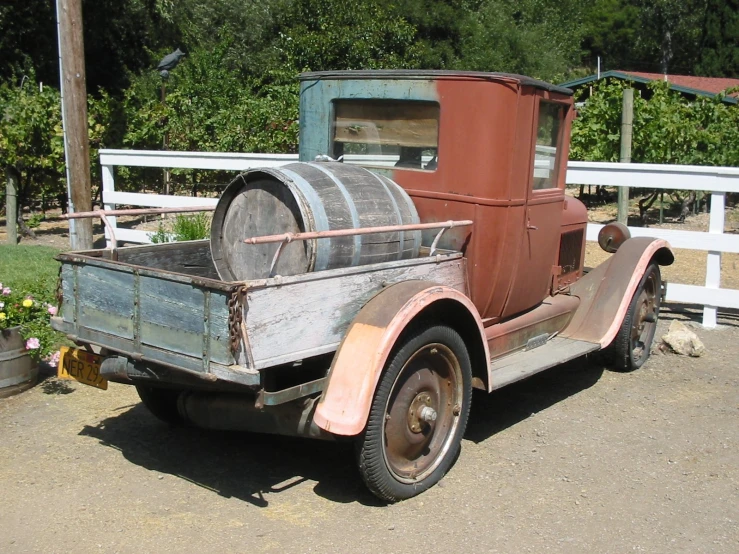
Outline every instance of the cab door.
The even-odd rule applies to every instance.
[[[523,224],[525,228],[518,260],[518,266],[503,316],[511,316],[535,306],[550,294],[553,273],[558,256],[564,196],[566,162],[568,153],[567,142],[570,104],[566,102],[557,102],[551,99],[546,91],[537,91],[533,117],[534,127],[531,148],[529,178]]]

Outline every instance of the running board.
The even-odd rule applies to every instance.
[[[582,356],[588,353],[600,350],[600,344],[559,337],[555,337],[543,345],[532,350],[516,352],[498,359],[493,359],[491,363],[491,371],[492,385],[491,390],[495,390],[528,377],[544,370]]]

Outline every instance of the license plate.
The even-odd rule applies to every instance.
[[[107,390],[109,382],[100,375],[101,356],[82,350],[66,347],[60,348],[60,358],[57,376],[62,379],[73,380],[104,390]]]

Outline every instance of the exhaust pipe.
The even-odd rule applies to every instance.
[[[269,406],[259,409],[255,407],[253,397],[241,394],[196,392],[187,391],[182,393],[178,400],[178,411],[185,421],[202,428],[219,430],[244,431],[329,440],[334,440],[335,436],[319,428],[312,420],[319,398],[304,398],[275,406]]]

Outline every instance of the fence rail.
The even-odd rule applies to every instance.
[[[668,240],[674,248],[708,251],[705,286],[668,283],[666,300],[683,303],[704,305],[703,324],[707,327],[716,327],[717,308],[739,308],[739,290],[720,288],[721,256],[723,252],[739,253],[739,235],[725,234],[725,193],[739,193],[739,168],[569,161],[567,171],[567,184],[622,186],[638,188],[705,191],[711,194],[709,231],[705,232],[629,227],[633,236],[651,236]],[[103,181],[103,202],[106,210],[113,210],[117,204],[169,208],[204,206],[214,206],[218,200],[199,197],[173,196],[121,192],[115,190],[114,167],[121,166],[243,171],[257,167],[276,167],[297,161],[297,154],[216,153],[113,150],[100,150]],[[116,228],[116,239],[124,242],[151,243],[148,232]],[[586,240],[595,241],[602,225],[588,223]],[[387,166],[394,165],[394,161],[385,156],[378,156],[377,164]],[[116,227],[115,217],[109,217],[110,223]],[[361,162],[373,163],[363,156]],[[348,163],[359,161],[347,158]]]

